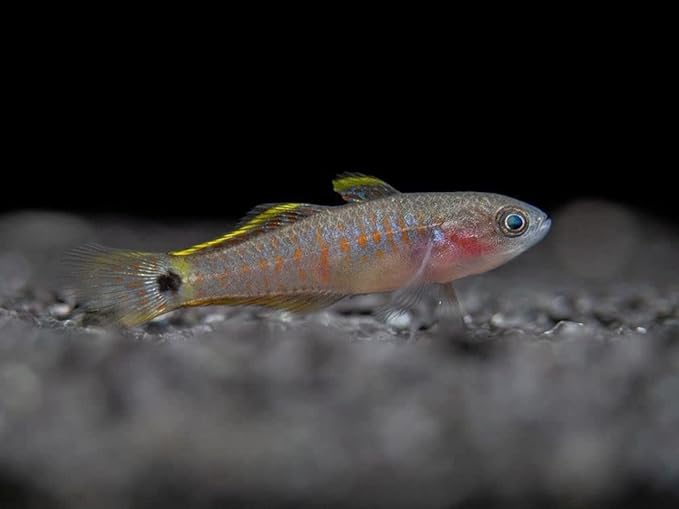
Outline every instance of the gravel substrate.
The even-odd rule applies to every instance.
[[[324,312],[302,316],[251,309],[207,308],[176,312],[141,328],[125,331],[88,324],[59,283],[59,257],[70,247],[90,240],[126,249],[169,250],[205,240],[225,230],[217,224],[163,224],[104,218],[92,221],[64,214],[24,212],[0,217],[0,507],[205,508],[252,506],[477,507],[509,505],[546,507],[656,505],[679,506],[679,235],[667,226],[612,204],[580,201],[555,214],[553,233],[540,245],[499,270],[458,283],[469,331],[461,335],[424,321],[413,335],[389,328],[371,315],[380,297],[349,299]]]

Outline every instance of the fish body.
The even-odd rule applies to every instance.
[[[79,277],[82,300],[92,309],[108,314],[124,325],[136,325],[165,312],[181,307],[217,304],[245,305],[249,304],[301,311],[322,307],[349,295],[392,291],[410,287],[449,282],[497,267],[541,240],[550,228],[550,220],[542,211],[518,200],[496,194],[467,192],[441,193],[400,193],[378,178],[357,174],[343,174],[334,181],[335,189],[350,203],[333,207],[305,204],[276,204],[257,207],[235,230],[215,240],[166,254],[139,253],[90,247],[77,251],[73,257]]]

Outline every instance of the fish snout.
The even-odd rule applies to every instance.
[[[551,218],[548,216],[546,216],[539,227],[540,231],[545,233],[545,234],[550,230],[552,222]]]
[[[535,232],[535,242],[542,240],[547,234],[551,228],[552,222],[551,217],[545,215],[540,219]]]

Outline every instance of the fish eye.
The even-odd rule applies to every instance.
[[[518,236],[522,234],[527,230],[528,224],[528,218],[524,212],[515,208],[509,208],[505,209],[501,209],[497,217],[497,221],[500,228],[503,233],[508,236]]]
[[[517,231],[523,228],[525,222],[523,218],[519,215],[514,213],[506,216],[505,219],[505,227],[509,230],[513,231]]]

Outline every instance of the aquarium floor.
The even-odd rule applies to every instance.
[[[119,330],[87,321],[59,282],[59,258],[68,247],[92,240],[118,247],[164,250],[183,247],[224,232],[218,223],[155,223],[113,218],[86,218],[43,212],[23,212],[0,217],[0,507],[195,508],[281,506],[357,507],[625,506],[636,501],[671,506],[679,502],[679,243],[676,233],[648,218],[606,203],[579,203],[556,213],[553,232],[540,246],[492,273],[458,282],[459,295],[466,313],[466,332],[424,322],[396,331],[371,316],[380,297],[347,299],[329,310],[305,316],[251,309],[207,308],[181,311],[134,330]]]

